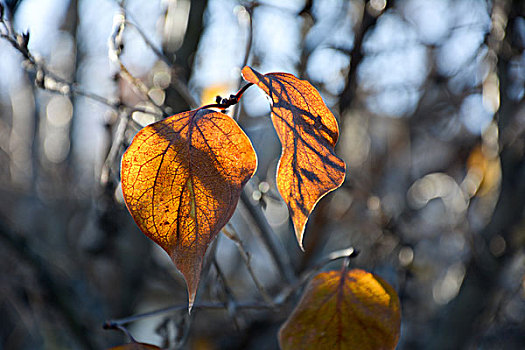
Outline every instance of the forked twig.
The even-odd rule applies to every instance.
[[[44,90],[66,96],[81,96],[105,105],[113,109],[126,111],[129,113],[136,111],[153,115],[159,115],[145,108],[127,106],[117,99],[109,99],[91,92],[86,91],[82,89],[75,83],[69,82],[61,78],[49,70],[41,59],[36,59],[28,48],[29,37],[29,33],[20,34],[14,31],[11,22],[6,22],[4,18],[0,18],[0,23],[5,31],[0,31],[0,38],[4,39],[11,44],[11,46],[23,56],[25,61],[23,66],[26,71],[34,74],[33,83]]]
[[[279,307],[288,301],[290,296],[312,277],[312,275],[328,264],[339,259],[346,258],[350,259],[358,255],[358,251],[351,247],[346,249],[341,250],[331,253],[317,264],[309,270],[304,272],[298,280],[291,286],[286,289],[273,299],[276,309],[267,303],[247,302],[235,302],[235,309],[239,310],[243,309],[258,310],[277,311]],[[103,329],[118,329],[118,327],[146,318],[159,316],[160,315],[187,309],[188,305],[185,303],[171,306],[123,318],[110,320],[106,321],[103,325]],[[228,305],[224,303],[213,303],[201,302],[193,304],[193,310],[213,310],[228,309]]]
[[[130,26],[134,28],[145,43],[155,54],[158,58],[164,62],[171,70],[175,69],[174,65],[173,60],[168,57],[161,49],[159,49],[145,33],[143,29],[139,26],[137,21],[133,17],[126,9],[123,2],[117,1],[118,4],[125,15],[125,24]],[[173,77],[172,85],[174,88],[189,106],[193,109],[198,107],[198,103],[189,90],[186,84],[180,79],[172,75]]]
[[[303,273],[295,283],[288,287],[284,289],[279,295],[274,298],[275,302],[279,305],[284,303],[303,285],[312,278],[312,276],[320,270],[326,265],[334,261],[341,259],[345,259],[344,266],[348,266],[350,259],[357,257],[360,252],[352,247],[351,247],[330,253],[326,257],[311,268]]]
[[[179,304],[164,308],[127,317],[119,319],[109,320],[103,324],[103,329],[114,329],[121,325],[128,324],[145,318],[154,317],[164,314],[182,310],[187,310],[188,306],[186,302],[183,304]],[[204,310],[202,309],[216,310],[227,309],[227,304],[217,302],[211,303],[203,302],[201,303],[195,303],[192,308],[194,310]],[[272,309],[269,305],[262,303],[252,303],[254,302],[244,303],[240,302],[236,304],[236,309],[242,309],[265,310]]]
[[[240,88],[238,92],[234,95],[230,95],[229,98],[223,98],[219,96],[216,97],[216,103],[214,104],[210,104],[202,106],[197,109],[201,110],[199,109],[217,108],[223,111],[230,107],[239,103],[240,99],[246,90],[252,85],[254,84],[250,83],[249,83],[244,86],[244,87]]]
[[[236,316],[236,307],[237,303],[233,292],[229,286],[226,277],[223,272],[216,259],[216,255],[214,253],[212,262],[214,267],[221,282],[222,287],[227,299],[225,304],[228,312],[228,314],[233,322],[236,329],[240,329]]]
[[[156,102],[149,94],[149,89],[142,81],[131,74],[120,58],[123,46],[123,36],[126,23],[126,13],[121,6],[121,11],[114,16],[113,30],[109,40],[108,53],[109,58],[119,66],[119,75],[124,79],[129,82],[134,89],[145,97],[151,103],[163,113],[163,116],[168,116],[169,114],[164,105]]]

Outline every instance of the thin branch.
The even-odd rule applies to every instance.
[[[334,261],[344,258],[352,258],[358,256],[358,251],[351,247],[346,249],[341,250],[331,253],[309,270],[302,274],[293,286],[287,288],[273,299],[273,303],[278,307],[287,302],[290,296],[309,280],[312,275],[317,272],[326,265]],[[124,325],[146,318],[159,316],[165,314],[188,309],[187,303],[183,303],[164,308],[130,316],[118,319],[108,320],[103,324],[103,329],[116,329]],[[243,309],[258,310],[277,311],[277,309],[266,303],[246,302],[236,302],[235,309],[239,310]],[[193,304],[193,310],[213,310],[228,309],[228,305],[224,303],[213,303],[203,302]]]
[[[154,317],[164,314],[170,313],[183,310],[187,310],[188,307],[187,303],[179,304],[164,308],[119,319],[111,320],[106,321],[103,325],[103,329],[114,329],[121,325],[123,325],[137,321],[145,318]],[[216,310],[227,309],[227,305],[224,303],[210,303],[204,302],[202,303],[195,303],[192,308],[194,310]],[[268,310],[272,308],[268,305],[263,303],[255,303],[252,302],[248,303],[236,303],[236,309]]]
[[[226,303],[228,314],[232,320],[234,324],[235,328],[240,329],[236,316],[236,307],[237,303],[233,292],[229,286],[227,282],[226,276],[225,276],[216,259],[216,255],[214,253],[212,262],[218,276],[222,283],[221,284],[227,299]]]
[[[279,295],[274,298],[275,302],[279,305],[283,304],[298,290],[309,280],[320,270],[325,266],[330,263],[337,260],[341,259],[345,259],[344,265],[346,269],[349,264],[351,259],[357,257],[360,252],[352,247],[350,247],[345,249],[333,252],[326,256],[326,257],[311,268],[302,273],[298,280],[290,286],[284,289]]]
[[[45,260],[43,256],[33,249],[26,238],[28,235],[13,227],[6,218],[0,215],[0,241],[5,245],[11,249],[28,264],[35,273],[39,284],[44,291],[43,296],[48,299],[48,304],[53,306],[60,314],[64,319],[66,325],[79,343],[86,349],[93,349],[97,348],[96,343],[89,336],[85,325],[81,322],[85,317],[79,311],[74,303],[74,299],[68,296],[67,291],[69,287],[51,271],[46,267],[50,266],[49,262]]]
[[[117,110],[127,110],[131,113],[137,111],[153,115],[159,116],[161,115],[144,108],[138,107],[133,107],[122,104],[119,100],[112,100],[88,91],[81,89],[77,84],[66,81],[47,69],[46,65],[41,61],[36,59],[28,49],[27,45],[29,40],[29,33],[21,34],[15,32],[10,22],[6,22],[4,19],[0,19],[0,23],[6,28],[6,33],[1,33],[0,37],[10,43],[14,49],[24,56],[25,61],[23,66],[27,72],[35,73],[34,84],[46,91],[60,94],[66,96],[72,95],[85,97],[98,102],[111,108]]]
[[[241,68],[247,65],[253,43],[253,22],[252,18],[254,9],[258,6],[258,3],[254,2],[252,2],[246,6],[242,6],[242,7],[246,12],[248,15],[249,24],[248,27],[248,42],[247,40],[243,61],[241,65]],[[240,79],[239,84],[239,88],[242,82],[242,79]]]
[[[259,281],[252,267],[251,262],[251,257],[249,253],[246,249],[242,241],[236,233],[233,225],[229,224],[226,227],[222,229],[223,234],[231,240],[236,245],[250,275],[259,292],[266,303],[275,308],[276,306],[272,298],[266,291],[263,286]]]
[[[136,343],[137,343],[137,341],[132,335],[128,329],[123,325],[118,325],[114,328],[120,330],[127,335],[131,342]]]
[[[125,12],[128,19],[126,19],[126,25],[128,25],[135,29],[139,35],[150,49],[154,52],[156,56],[170,67],[174,66],[173,65],[172,61],[152,42],[142,29],[137,23],[131,15],[125,8],[121,6],[121,7]]]
[[[258,229],[257,231],[260,235],[261,240],[265,246],[277,266],[277,268],[288,284],[292,283],[297,280],[290,261],[283,247],[275,241],[276,236],[268,222],[261,208],[252,204],[245,188],[241,195],[241,202],[250,215]]]
[[[120,58],[123,47],[123,36],[126,23],[126,13],[121,6],[121,11],[114,16],[113,31],[110,37],[108,48],[108,57],[119,66],[119,75],[130,83],[136,91],[143,95],[145,98],[162,112],[164,116],[168,116],[170,114],[166,109],[164,105],[156,102],[149,94],[149,89],[142,81],[131,74]]]
[[[129,123],[130,119],[129,115],[121,114],[115,133],[111,147],[105,160],[103,166],[101,170],[100,181],[103,186],[107,184],[110,178],[111,166],[116,158],[119,150],[124,141],[125,136],[125,132]]]
[[[166,64],[171,70],[175,69],[175,66],[172,59],[171,59],[164,53],[162,49],[159,49],[145,33],[143,29],[139,26],[137,21],[133,17],[126,9],[123,2],[117,1],[119,5],[121,10],[125,15],[125,24],[129,25],[135,29],[139,35],[144,41],[149,48],[154,52],[156,56]],[[198,107],[198,103],[192,95],[187,86],[184,82],[175,76],[172,84],[175,89],[188,105],[193,109]]]
[[[259,4],[253,2],[246,6],[242,6],[242,9],[244,9],[248,15],[248,39],[246,45],[243,61],[241,65],[241,69],[248,64],[250,54],[253,43],[253,22],[252,18],[254,9]],[[240,114],[241,109],[239,104],[234,109],[232,114],[235,120],[238,121]],[[239,77],[238,88],[240,89],[243,81],[243,77]]]

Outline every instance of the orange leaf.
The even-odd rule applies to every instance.
[[[157,346],[149,344],[143,343],[130,343],[126,344],[113,347],[107,350],[160,350],[161,348]]]
[[[338,138],[339,132],[336,119],[326,106],[318,92],[308,81],[301,80],[290,74],[284,73],[271,73],[263,75],[247,66],[242,69],[243,79],[255,84],[265,92],[271,100],[272,112],[271,118],[282,145],[282,151],[277,174],[277,186],[282,197],[287,204],[294,226],[297,240],[301,248],[305,226],[309,216],[318,201],[329,192],[339,187],[345,179],[345,162],[335,155],[334,148]]]
[[[394,349],[399,339],[401,314],[399,298],[394,290],[390,285],[380,278],[362,270],[356,269],[348,271],[333,271],[320,273],[314,277],[307,287],[299,303],[279,332],[279,341],[282,349],[313,349],[317,350],[330,349],[354,349],[361,350]]]
[[[164,249],[184,276],[188,287],[190,310],[193,303],[199,280],[204,256],[208,246],[224,225],[229,221],[236,207],[242,188],[255,172],[257,160],[255,152],[250,141],[234,120],[222,113],[204,109],[184,112],[145,127],[135,137],[122,159],[121,181],[124,198],[130,212],[140,229],[151,239]]]

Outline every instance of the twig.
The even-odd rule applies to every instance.
[[[312,275],[329,263],[342,258],[352,258],[358,255],[358,251],[352,247],[331,253],[317,264],[310,270],[303,273],[293,286],[290,286],[273,299],[273,303],[278,307],[284,304],[294,292],[300,288]],[[128,324],[145,318],[154,317],[164,314],[187,309],[187,304],[183,303],[164,308],[119,319],[107,320],[103,325],[103,329],[116,329],[120,326]],[[259,310],[278,311],[267,303],[241,302],[236,302],[235,307],[237,310],[244,309]],[[200,310],[209,310],[228,309],[228,305],[224,303],[211,303],[203,302],[193,304],[193,310],[199,309]]]
[[[248,19],[249,23],[248,28],[248,39],[246,45],[243,62],[240,67],[241,69],[247,65],[253,43],[253,20],[252,22],[253,11],[258,4],[256,2],[252,2],[247,6],[242,6],[248,15]],[[241,110],[240,105],[235,106],[232,114],[235,120],[239,121],[240,111]],[[239,77],[238,88],[240,88],[243,80],[242,77]]]
[[[310,269],[304,272],[294,284],[284,289],[274,300],[279,305],[283,304],[303,285],[316,273],[320,270],[326,265],[334,261],[341,259],[345,259],[343,266],[347,267],[349,263],[351,258],[355,258],[360,252],[352,247],[349,248],[337,251],[331,253],[325,258],[319,262]]]
[[[169,114],[164,105],[156,102],[148,93],[149,89],[141,80],[133,76],[121,60],[120,57],[123,47],[123,35],[126,23],[126,13],[122,6],[121,11],[113,17],[113,30],[109,40],[108,53],[109,58],[119,66],[119,75],[133,86],[135,90],[143,95],[149,101],[163,113],[163,116],[168,116]]]
[[[78,311],[78,309],[72,300],[66,297],[68,288],[61,279],[56,277],[47,267],[50,263],[33,249],[26,238],[27,235],[15,228],[1,215],[0,218],[0,240],[6,245],[12,249],[34,270],[40,285],[44,291],[44,297],[49,299],[48,301],[60,314],[64,319],[66,325],[80,344],[87,349],[93,349],[97,348],[96,344],[90,336],[84,324],[80,323],[84,318]]]
[[[137,341],[132,335],[128,329],[123,325],[118,325],[114,328],[120,330],[127,335],[131,342],[136,343],[137,343]]]
[[[276,306],[272,298],[266,291],[263,286],[259,281],[251,265],[251,257],[248,251],[246,250],[242,241],[236,233],[233,225],[229,224],[226,227],[222,229],[223,234],[229,238],[237,247],[241,256],[244,261],[248,271],[253,281],[262,297],[266,303],[275,308]]]
[[[121,9],[127,18],[125,21],[125,24],[129,25],[135,29],[139,35],[144,41],[149,48],[154,52],[157,57],[165,63],[171,70],[175,69],[174,65],[173,60],[169,58],[166,54],[153,43],[138,24],[138,23],[133,17],[126,9],[123,3],[119,1],[117,1]],[[179,94],[189,106],[193,109],[198,107],[198,103],[192,95],[187,86],[184,82],[175,76],[172,82],[172,85]]]
[[[154,52],[156,56],[170,67],[174,66],[173,65],[172,61],[157,47],[155,45],[148,37],[137,23],[132,17],[130,13],[123,7],[121,7],[125,12],[128,19],[125,20],[126,24],[134,28],[149,48]]]
[[[252,204],[247,193],[246,187],[241,196],[241,202],[251,216],[259,230],[256,231],[260,233],[261,240],[266,247],[270,255],[276,264],[279,271],[288,284],[295,282],[297,279],[293,270],[290,260],[283,247],[277,243],[275,241],[276,236],[268,222],[261,208]]]
[[[100,181],[102,185],[106,185],[109,180],[111,169],[111,165],[116,158],[119,150],[124,141],[125,132],[127,128],[130,119],[128,115],[123,115],[123,114],[119,117],[119,121],[115,133],[111,147],[105,160],[101,170]]]
[[[184,303],[164,308],[119,319],[111,320],[106,321],[103,325],[103,329],[114,329],[121,325],[123,325],[140,320],[145,318],[154,317],[164,314],[182,310],[187,310],[188,306],[187,303]],[[210,303],[205,302],[201,303],[195,303],[193,306],[193,310],[202,309],[216,310],[227,309],[227,305],[224,303]],[[272,308],[264,303],[241,303],[236,303],[236,309],[268,310]]]
[[[68,82],[47,69],[44,63],[36,59],[28,49],[27,45],[29,40],[29,33],[21,34],[15,32],[10,22],[6,22],[3,18],[0,21],[7,33],[1,33],[0,37],[6,40],[16,50],[24,57],[25,61],[24,67],[27,72],[31,72],[35,74],[34,83],[41,88],[47,91],[60,94],[66,96],[82,96],[105,105],[116,110],[127,110],[131,113],[137,111],[154,115],[161,115],[144,108],[138,107],[133,107],[122,104],[119,100],[111,100],[102,96],[83,90],[75,83]]]
[[[237,303],[233,292],[229,286],[226,278],[216,259],[216,255],[214,254],[212,259],[214,260],[212,262],[218,276],[221,281],[222,286],[227,299],[226,304],[227,309],[228,313],[234,324],[235,328],[240,329],[236,317],[236,307]]]

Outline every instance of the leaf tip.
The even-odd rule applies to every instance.
[[[190,299],[189,301],[188,308],[188,315],[191,315],[191,313],[194,303],[195,302]]]
[[[302,237],[300,239],[299,237],[297,238],[298,240],[299,247],[304,254],[305,250]]]
[[[188,312],[190,315],[194,304],[196,296],[199,280],[200,269],[199,268],[199,273],[195,276],[183,272],[184,277],[186,281],[188,294]]]
[[[188,288],[188,314],[191,315],[191,312],[194,305],[196,293],[196,287],[193,288],[189,287]]]
[[[250,78],[250,76],[254,74],[253,71],[253,70],[249,65],[248,67],[247,65],[242,68],[241,73],[242,76],[246,81],[254,83],[252,82],[253,78]]]
[[[306,221],[307,223],[308,218],[304,219],[300,219],[297,217],[293,217],[292,220],[293,225],[297,242],[302,252],[305,252],[303,240],[306,226]]]

